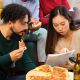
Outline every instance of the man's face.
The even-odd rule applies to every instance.
[[[23,20],[18,19],[20,20],[18,20],[14,23],[13,24],[12,31],[17,34],[21,36],[23,36],[24,33],[25,35],[28,29],[28,17],[27,14]]]

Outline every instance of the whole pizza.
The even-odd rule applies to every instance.
[[[70,80],[70,76],[68,70],[64,68],[56,66],[52,67],[48,65],[44,65],[40,66],[28,72],[26,76],[26,80]]]

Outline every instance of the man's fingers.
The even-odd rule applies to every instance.
[[[20,50],[24,50],[23,51],[27,49],[26,47],[21,47]]]

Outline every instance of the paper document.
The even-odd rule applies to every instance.
[[[48,64],[52,66],[57,66],[62,64],[66,64],[66,63],[69,58],[70,57],[71,57],[74,52],[74,50],[70,51],[68,51],[68,52],[64,54],[65,53],[55,54],[48,54],[46,62],[46,64]]]

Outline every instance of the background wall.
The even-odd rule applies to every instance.
[[[0,0],[0,16],[1,18],[1,13],[3,6],[3,0]],[[1,20],[0,22],[1,24]]]
[[[0,9],[3,8],[3,0],[0,0]]]
[[[75,7],[76,7],[80,8],[80,0],[68,0],[69,3],[72,8]]]

